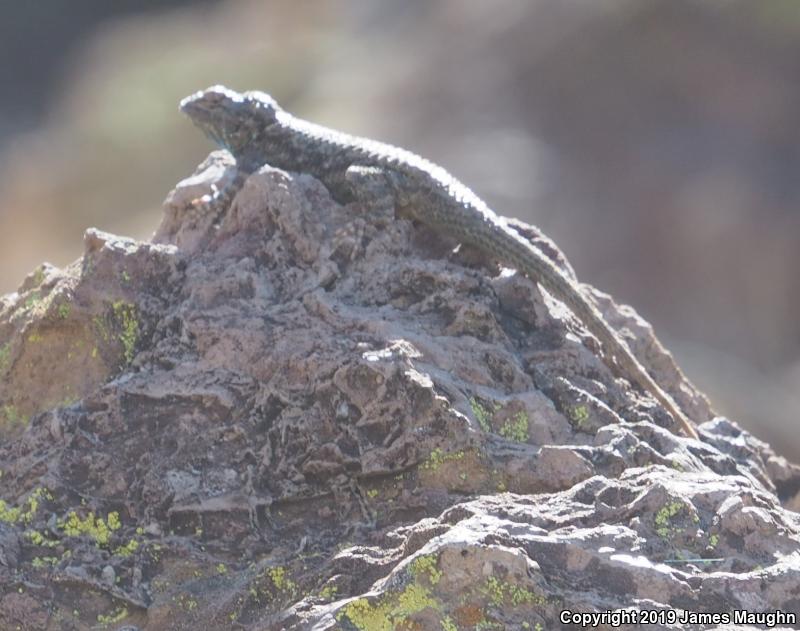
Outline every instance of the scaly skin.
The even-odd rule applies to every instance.
[[[352,201],[355,192],[375,196],[388,191],[402,213],[433,229],[476,247],[534,280],[567,305],[603,346],[605,362],[613,369],[612,355],[625,375],[654,397],[677,421],[688,436],[698,438],[695,429],[674,401],[653,379],[576,283],[563,272],[546,256],[512,229],[475,194],[441,167],[405,150],[373,140],[351,136],[299,119],[284,111],[270,96],[260,92],[237,93],[219,85],[184,98],[180,107],[208,137],[234,155],[241,173],[251,173],[265,164],[291,171],[309,173],[325,184],[338,202]]]

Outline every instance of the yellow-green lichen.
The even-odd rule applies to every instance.
[[[198,607],[198,603],[195,598],[187,594],[181,593],[177,597],[173,597],[173,601],[177,602],[178,606],[182,609],[186,611],[192,611]]]
[[[27,498],[26,503],[29,508],[20,515],[20,521],[25,524],[30,524],[38,511],[40,500],[44,499],[45,500],[52,501],[53,497],[49,490],[44,487],[37,487]]]
[[[96,517],[94,512],[90,512],[82,519],[73,511],[68,516],[66,521],[60,520],[57,523],[67,536],[88,536],[95,540],[96,544],[100,546],[104,546],[108,544],[113,531],[118,530],[121,526],[118,512],[110,512],[105,520],[101,517]]]
[[[719,537],[717,534],[713,534],[709,536],[709,542],[708,544],[711,549],[716,548],[719,542]]]
[[[500,429],[499,434],[505,438],[518,442],[527,442],[529,439],[529,422],[528,415],[523,411],[519,411],[506,421]]]
[[[123,606],[110,612],[108,615],[99,614],[97,617],[98,624],[104,627],[117,623],[127,618],[128,614],[127,607]]]
[[[57,539],[50,539],[41,532],[37,530],[30,529],[25,531],[24,536],[34,545],[42,547],[54,548],[61,542]]]
[[[20,507],[10,507],[4,500],[0,499],[0,521],[8,523],[13,523],[30,524],[37,513],[41,500],[53,500],[52,496],[48,489],[44,487],[36,487],[22,503]]]
[[[136,305],[122,301],[117,301],[111,304],[110,324],[104,317],[98,315],[93,318],[93,324],[99,338],[106,343],[112,342],[113,337],[112,330],[119,332],[117,338],[122,347],[123,356],[126,364],[131,362],[135,354],[135,347],[139,340],[140,330]]]
[[[491,472],[491,476],[495,483],[495,487],[498,492],[506,492],[508,488],[507,482],[505,478],[505,473],[500,471],[497,469],[493,469]]]
[[[509,604],[514,607],[524,604],[543,605],[547,602],[545,598],[523,587],[508,582],[504,582],[495,577],[489,577],[485,583],[484,590],[490,601],[494,606],[501,606]]]
[[[111,338],[111,335],[107,324],[104,318],[99,315],[95,315],[92,319],[95,329],[97,333],[101,340],[105,342],[109,342]]]
[[[21,414],[16,406],[9,404],[7,404],[0,407],[0,429],[12,430],[18,427],[24,427],[28,422],[28,416]]]
[[[162,556],[162,552],[164,548],[162,545],[155,543],[149,543],[146,550],[149,556],[153,563],[157,563],[161,561]]]
[[[432,450],[428,458],[421,466],[424,469],[435,471],[444,464],[448,462],[452,462],[462,460],[465,456],[465,451],[460,451],[448,454],[445,454],[443,450],[437,447]]]
[[[393,617],[399,621],[404,619],[427,608],[438,608],[438,603],[435,601],[426,588],[418,584],[410,584],[398,595],[397,604],[392,613]]]
[[[0,345],[0,377],[2,377],[7,371],[10,365],[11,353],[11,346],[10,342]]]
[[[477,398],[473,397],[469,401],[473,414],[479,425],[483,430],[483,431],[488,433],[492,431],[491,422],[492,412],[485,407]]]
[[[45,276],[43,267],[39,267],[33,272],[32,281],[32,287],[39,287],[44,280]]]
[[[277,598],[285,601],[296,598],[299,593],[298,585],[290,577],[286,568],[282,566],[268,567],[261,573],[256,576],[247,589],[250,599],[260,606]],[[331,588],[334,594],[336,588]]]
[[[360,631],[392,631],[400,626],[410,616],[428,608],[438,608],[438,604],[431,596],[428,590],[422,586],[414,583],[409,585],[398,594],[387,594],[377,600],[374,604],[366,598],[359,598],[347,604],[337,616],[340,621],[345,617]]]
[[[319,597],[325,601],[330,601],[334,599],[338,591],[337,585],[329,585],[324,586],[319,592]]]
[[[131,538],[127,543],[119,546],[113,551],[114,555],[125,557],[129,557],[139,548],[140,544],[135,538]]]
[[[410,566],[411,573],[417,581],[421,576],[426,576],[431,585],[437,585],[442,576],[442,571],[438,569],[437,564],[438,560],[436,555],[430,554],[421,556],[413,560]]]
[[[378,489],[370,489],[368,490],[367,490],[366,494],[368,498],[372,499],[376,498],[379,494],[379,493]]]
[[[442,631],[458,631],[458,628],[454,622],[449,616],[445,616],[442,620],[440,624],[441,624]]]
[[[38,289],[32,291],[25,299],[23,303],[23,310],[28,311],[34,309],[41,302],[42,298],[42,293]]]
[[[58,563],[59,559],[58,557],[51,556],[47,556],[37,557],[39,556],[33,558],[31,562],[33,567],[37,569],[40,569],[47,566],[54,566]]]
[[[529,417],[525,411],[520,410],[504,422],[498,432],[502,437],[518,442],[527,442],[529,439]],[[497,412],[503,409],[502,405],[495,403],[492,411],[476,398],[472,397],[469,402],[474,416],[482,430],[488,433],[493,431],[493,420]]]
[[[45,293],[39,286],[22,295],[25,296],[19,311],[20,314],[36,317],[44,316],[48,311],[53,302],[58,295],[55,291],[49,290]]]
[[[68,390],[71,389],[67,387],[66,390],[64,398],[59,402],[58,401],[57,407],[65,408],[70,406],[76,403],[76,402],[81,398]]]
[[[62,303],[57,306],[56,312],[57,316],[61,319],[65,319],[69,316],[70,310],[70,305],[67,303]]]
[[[222,575],[227,574],[228,570],[227,566],[223,563],[218,563],[215,567],[216,573]]]
[[[119,339],[123,347],[123,351],[126,363],[130,363],[133,359],[136,344],[139,338],[139,323],[137,317],[135,305],[125,302],[120,301],[113,303],[112,308],[114,315],[120,329]]]
[[[286,568],[282,566],[276,566],[267,569],[267,573],[276,589],[281,592],[288,593],[293,595],[297,593],[297,584],[289,578]]]
[[[570,409],[568,413],[570,418],[576,425],[580,429],[584,428],[589,418],[589,412],[586,405],[576,405]]]
[[[20,508],[10,506],[5,500],[0,499],[0,522],[15,523],[20,515]],[[0,479],[2,476],[0,471],[0,473]]]
[[[670,532],[670,522],[685,506],[679,501],[674,501],[661,508],[657,513],[654,519],[657,534],[663,538],[667,538]]]

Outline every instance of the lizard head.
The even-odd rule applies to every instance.
[[[245,152],[247,147],[257,140],[277,120],[277,116],[282,110],[273,98],[262,92],[253,91],[241,94],[218,84],[182,99],[179,109],[184,113],[217,145],[230,151],[237,159]]]

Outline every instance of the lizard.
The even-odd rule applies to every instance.
[[[687,436],[698,439],[696,430],[677,404],[655,381],[578,285],[544,253],[510,227],[507,220],[494,212],[479,197],[442,167],[407,150],[384,143],[339,132],[296,117],[286,111],[268,94],[258,91],[239,93],[222,86],[213,86],[188,96],[180,102],[180,109],[214,142],[234,155],[238,172],[234,186],[240,186],[246,176],[267,164],[287,171],[307,173],[322,181],[337,202],[346,203],[358,199],[360,189],[368,196],[390,196],[395,205],[398,216],[411,219],[436,232],[449,235],[479,250],[537,282],[556,298],[564,303],[582,323],[602,344],[604,362],[615,372],[614,358],[623,375],[649,394],[669,412]],[[222,201],[231,199],[230,189],[215,193]]]

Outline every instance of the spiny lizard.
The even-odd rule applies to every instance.
[[[688,436],[698,438],[695,429],[674,401],[653,379],[576,283],[539,250],[510,227],[475,194],[441,167],[406,150],[372,140],[352,136],[299,119],[286,112],[267,94],[255,91],[241,94],[219,85],[186,97],[179,106],[210,139],[233,154],[239,174],[235,185],[240,184],[244,176],[266,164],[286,170],[311,174],[325,184],[337,202],[348,202],[362,194],[368,197],[391,196],[400,214],[475,247],[538,282],[558,299],[564,302],[602,344],[606,363],[613,369],[612,355],[625,375],[653,396],[677,421]],[[221,191],[219,197],[229,198],[231,191]]]

